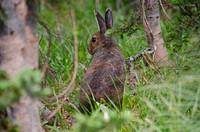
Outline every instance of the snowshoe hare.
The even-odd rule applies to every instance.
[[[107,29],[111,29],[113,26],[113,18],[111,9],[107,9],[105,15],[105,21],[103,18],[98,12],[95,12],[99,28],[99,31],[94,34],[93,35],[91,39],[88,47],[88,51],[93,57],[92,61],[83,78],[80,89],[80,105],[83,107],[79,109],[83,112],[82,109],[84,107],[89,111],[91,111],[91,104],[89,100],[94,100],[94,99],[99,102],[102,99],[109,103],[111,101],[110,100],[116,104],[114,105],[121,106],[122,104],[123,92],[124,88],[125,76],[125,59],[123,55],[117,46],[117,43],[114,36],[106,36],[105,33]]]

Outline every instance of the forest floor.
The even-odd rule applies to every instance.
[[[127,69],[127,81],[125,88],[122,110],[114,109],[110,109],[103,105],[100,105],[97,110],[94,110],[91,115],[84,115],[78,112],[77,107],[78,107],[79,85],[80,84],[85,70],[90,63],[92,56],[87,52],[87,47],[92,34],[98,30],[94,14],[94,3],[87,1],[79,1],[81,3],[71,2],[71,9],[73,9],[76,19],[78,42],[78,67],[75,82],[70,88],[74,88],[66,92],[67,97],[64,100],[56,98],[70,83],[74,72],[74,39],[70,9],[64,5],[58,5],[54,7],[44,2],[39,5],[39,19],[45,23],[50,31],[50,35],[43,25],[38,24],[39,38],[40,61],[41,67],[47,57],[49,60],[48,69],[43,84],[44,87],[49,87],[52,91],[51,97],[55,97],[56,101],[49,100],[49,96],[41,100],[51,111],[58,109],[57,118],[54,119],[52,124],[43,121],[44,128],[48,131],[122,131],[126,132],[139,131],[190,131],[194,132],[200,130],[200,71],[199,67],[200,63],[200,39],[195,27],[192,26],[192,18],[184,17],[175,9],[168,12],[171,17],[168,21],[161,17],[161,27],[163,36],[169,55],[169,61],[167,65],[159,69],[162,75],[155,71],[153,65],[147,67],[142,59],[134,63],[137,77],[134,92],[128,83],[129,72]],[[130,6],[125,5],[118,10],[113,10],[114,20],[114,28],[119,29],[131,23],[133,25],[123,32],[118,32],[115,34],[119,47],[126,58],[135,55],[148,47],[147,40],[140,17],[136,10],[129,10]],[[100,5],[100,12],[102,15],[108,6],[113,6],[112,3]],[[50,48],[49,57],[48,54],[50,44]],[[196,19],[199,20],[199,15]]]

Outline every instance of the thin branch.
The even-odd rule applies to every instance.
[[[48,71],[46,72],[50,71],[49,72],[56,81],[57,85],[59,85],[59,82],[58,77],[57,77],[55,72],[50,64],[48,66]],[[39,53],[43,61],[45,61],[47,58],[42,52],[39,48]],[[43,63],[42,65],[44,65]],[[41,63],[42,63],[42,62],[41,61]]]
[[[146,15],[144,5],[145,0],[142,0],[141,6],[142,8],[142,12],[143,18],[142,16],[143,22],[143,23],[145,27],[145,28],[144,27],[145,31],[152,33],[152,32],[147,20],[146,19]],[[147,27],[148,29],[147,31],[146,29]]]
[[[144,56],[146,59],[146,56],[148,60],[145,61],[152,63],[151,64],[153,64],[154,67],[151,68],[153,69],[162,76],[162,74],[159,69],[157,65],[156,64],[146,52],[144,52]],[[152,65],[150,65],[150,66],[151,66]]]
[[[129,67],[131,67],[132,63],[139,59],[140,58],[145,54],[143,53],[151,54],[155,53],[155,49],[147,48],[145,50],[138,53],[134,56],[132,56],[128,58],[128,62],[127,62]]]
[[[63,97],[68,91],[68,94],[72,92],[73,88],[74,83],[75,85],[76,74],[77,76],[78,64],[78,41],[76,27],[76,19],[74,13],[74,11],[72,10],[70,10],[71,18],[73,27],[74,43],[74,69],[72,79],[68,86],[65,88],[64,89],[57,97],[59,98]]]
[[[135,85],[136,77],[136,72],[135,74],[134,69],[132,65],[133,65],[132,62],[129,69],[130,71],[130,75],[128,79],[131,90],[135,92],[136,93]]]
[[[47,118],[45,119],[49,121],[51,118],[55,117],[56,113],[60,110],[63,105],[65,100],[66,100],[66,97],[64,97],[64,99],[60,102],[62,103],[58,104],[57,108],[55,110],[51,111],[51,113],[47,116],[49,117],[45,117]]]
[[[160,5],[163,11],[163,12],[167,19],[167,21],[171,19],[170,18],[166,12],[164,8],[161,0],[159,0]]]
[[[131,89],[135,92],[133,93],[137,93],[136,89],[133,87],[135,87],[136,73],[134,71],[133,64],[131,64],[140,58],[143,57],[145,53],[150,54],[156,53],[155,52],[155,50],[150,48],[145,49],[144,51],[140,52],[134,56],[129,57],[127,63],[129,71],[130,71],[129,82]]]
[[[63,48],[63,52],[66,53],[66,48],[64,44],[63,43],[62,37],[63,39],[62,32],[61,31],[59,22],[58,17],[58,13],[56,12],[55,14],[56,18],[56,22],[57,34],[59,42],[61,43]]]
[[[59,22],[58,19],[58,13],[57,12],[55,13],[56,19],[56,25],[58,38],[60,43],[64,42],[62,40],[62,35]]]
[[[42,76],[41,74],[42,79],[44,79],[46,71],[47,71],[48,67],[49,59],[51,51],[52,44],[52,40],[51,33],[48,27],[43,21],[39,20],[38,19],[39,24],[43,26],[47,33],[49,37],[49,43],[47,55],[45,62],[42,69]]]
[[[150,48],[155,48],[154,39],[154,35],[153,37],[152,31],[146,18],[145,7],[144,6],[145,0],[141,0],[142,14],[143,23],[145,32],[147,32],[147,36],[149,41],[149,44]],[[148,35],[149,33],[149,37]]]
[[[178,6],[183,13],[188,16],[191,17],[193,15],[189,12],[187,12],[183,6],[178,5]]]
[[[51,113],[52,111],[48,108],[45,106],[46,105],[40,102],[38,105],[39,107],[40,115],[42,120],[47,120],[47,118]],[[50,120],[47,121],[50,122]]]

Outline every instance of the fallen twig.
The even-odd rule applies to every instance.
[[[131,62],[130,66],[129,71],[130,69],[130,75],[128,79],[131,90],[135,92],[135,86],[136,76],[136,72],[135,74],[134,69]]]
[[[137,93],[135,89],[135,87],[136,73],[134,71],[133,64],[131,64],[140,58],[143,57],[145,53],[149,54],[153,54],[155,51],[155,49],[148,48],[144,50],[145,51],[140,52],[134,56],[129,57],[127,63],[129,71],[130,71],[129,82],[131,90],[133,90],[135,94],[136,93]]]
[[[127,61],[128,65],[129,69],[130,68],[133,62],[134,62],[143,56],[146,52],[148,54],[153,54],[155,51],[155,49],[147,48],[143,51],[138,53],[134,56],[132,56],[128,58],[128,63]]]
[[[153,64],[154,67],[153,69],[157,72],[162,76],[162,74],[159,69],[155,62],[151,58],[145,51],[144,54],[147,57],[148,61],[150,61],[151,64]],[[155,68],[155,69],[154,68]]]
[[[149,62],[149,60],[145,54],[143,54],[143,59],[146,64],[147,62],[147,66],[149,66],[155,71],[158,73],[159,73],[160,76],[160,73],[154,68],[156,67],[153,67],[150,63],[152,62]]]
[[[66,97],[64,97],[64,100],[63,98],[60,104],[59,103],[56,109],[52,111],[51,112],[51,113],[44,119],[49,120],[54,117],[55,117],[56,114],[60,109],[63,105],[65,100],[66,100]]]

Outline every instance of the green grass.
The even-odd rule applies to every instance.
[[[142,59],[133,64],[140,64],[142,68],[140,69],[144,74],[143,78],[145,77],[147,81],[142,80],[136,85],[137,95],[134,95],[130,89],[129,85],[126,85],[125,90],[123,106],[123,110],[119,113],[118,110],[108,109],[103,112],[99,112],[101,107],[92,113],[91,116],[79,114],[75,108],[78,106],[78,95],[79,83],[81,82],[84,70],[83,66],[88,67],[92,57],[87,51],[87,47],[90,37],[98,29],[95,18],[93,13],[95,2],[81,0],[82,4],[77,4],[77,1],[70,1],[70,4],[75,13],[77,22],[78,44],[78,56],[79,62],[78,73],[76,79],[76,84],[74,88],[73,93],[69,95],[68,99],[58,113],[59,121],[59,125],[44,125],[45,129],[51,131],[122,131],[126,132],[139,131],[143,132],[146,131],[170,131],[174,132],[184,131],[188,132],[189,131],[195,132],[200,130],[200,75],[199,65],[200,57],[199,37],[196,33],[193,27],[182,28],[185,23],[179,23],[178,18],[180,14],[170,14],[174,16],[169,23],[162,21],[161,25],[163,33],[163,37],[169,53],[170,60],[168,65],[164,68],[160,69],[164,77],[158,77],[154,70],[145,66]],[[60,6],[60,8],[48,9],[44,2],[39,5],[39,18],[46,23],[51,31],[53,45],[51,51],[49,63],[50,68],[54,71],[57,79],[48,72],[43,84],[49,87],[57,94],[61,92],[64,87],[66,87],[71,79],[74,65],[73,54],[73,42],[72,25],[69,10],[66,5],[66,3]],[[116,33],[117,42],[119,47],[122,51],[126,58],[136,54],[147,47],[146,36],[142,26],[142,22],[135,20],[137,25],[133,26],[138,30],[133,30],[131,35],[126,34]],[[114,20],[114,28],[117,29],[123,26],[125,21],[130,20],[130,14],[134,13],[126,3],[117,11],[113,10]],[[41,25],[38,25],[39,37],[39,46],[42,53],[46,56],[48,49],[48,35]],[[66,51],[64,54],[62,45],[59,41],[56,32],[55,11],[58,11],[59,15],[59,23],[61,27],[63,38],[63,44],[65,45]],[[100,11],[102,15],[108,6],[112,6],[114,9],[115,5],[111,2],[106,2],[100,5]],[[46,101],[47,106],[51,109],[55,108],[58,103],[52,104]],[[110,119],[105,118],[105,113]],[[39,61],[43,62],[42,56]]]

